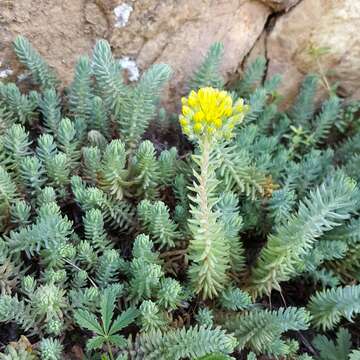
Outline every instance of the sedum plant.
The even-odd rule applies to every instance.
[[[222,91],[209,87],[205,87],[196,92],[192,91],[188,98],[183,98],[182,114],[179,121],[183,131],[189,138],[197,143],[199,153],[193,156],[193,160],[198,167],[194,172],[195,180],[192,187],[193,194],[188,196],[191,201],[190,210],[192,217],[189,221],[189,226],[192,236],[189,245],[189,257],[192,262],[189,271],[191,282],[195,293],[200,293],[204,299],[216,297],[227,282],[227,277],[226,273],[230,262],[230,245],[224,235],[224,226],[221,222],[215,208],[217,202],[216,189],[218,182],[216,178],[216,164],[212,158],[213,149],[217,143],[232,137],[235,126],[242,121],[248,109],[241,98],[234,103],[230,95],[226,91]]]
[[[360,211],[359,172],[360,156],[359,115],[360,103],[341,98],[332,86],[330,95],[319,106],[314,100],[319,81],[324,82],[324,75],[307,74],[292,105],[283,111],[279,106],[282,97],[277,91],[282,77],[266,78],[266,58],[259,57],[246,69],[237,83],[227,87],[220,71],[224,47],[219,42],[212,45],[197,70],[189,78],[179,114],[172,114],[160,107],[161,94],[172,72],[168,65],[156,64],[145,70],[137,83],[129,83],[107,40],[97,40],[91,55],[79,57],[70,86],[62,91],[55,74],[28,40],[20,36],[14,40],[14,50],[20,61],[30,72],[30,91],[23,91],[14,83],[0,83],[0,326],[0,359],[49,360],[67,359],[71,348],[83,352],[83,358],[104,360],[281,359],[357,360],[359,356]]]

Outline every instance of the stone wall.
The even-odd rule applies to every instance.
[[[0,77],[21,81],[23,72],[14,58],[10,43],[17,34],[25,35],[56,70],[65,86],[72,80],[74,63],[80,54],[90,53],[96,39],[105,38],[110,42],[116,57],[124,60],[136,79],[136,66],[141,70],[156,62],[166,62],[174,68],[174,75],[168,90],[167,99],[172,101],[185,91],[186,81],[213,41],[222,41],[226,47],[222,71],[226,79],[231,80],[241,73],[244,65],[260,53],[268,59],[267,78],[278,72],[283,74],[284,78],[281,90],[285,105],[295,94],[305,73],[319,71],[319,64],[309,54],[310,48],[328,48],[327,52],[321,60],[322,71],[328,75],[332,81],[339,81],[342,95],[353,98],[360,98],[358,86],[360,78],[360,37],[356,36],[360,25],[360,2],[351,0],[142,0],[1,0],[0,5]]]

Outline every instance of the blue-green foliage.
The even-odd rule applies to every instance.
[[[306,347],[317,360],[357,360],[360,352],[356,350],[360,297],[360,194],[359,189],[360,141],[357,102],[349,103],[333,93],[318,107],[315,101],[318,75],[307,75],[294,102],[285,112],[279,109],[281,98],[277,92],[281,76],[266,79],[266,59],[259,58],[245,70],[240,82],[233,86],[231,94],[234,102],[240,95],[251,108],[230,141],[216,143],[205,163],[200,156],[202,150],[192,143],[175,147],[159,132],[147,131],[151,121],[157,118],[161,92],[172,74],[169,65],[156,64],[144,71],[137,83],[127,82],[107,40],[97,40],[91,57],[80,57],[75,67],[74,78],[69,88],[60,93],[54,72],[25,38],[19,36],[14,42],[15,51],[22,63],[29,68],[36,91],[24,93],[13,83],[0,83],[0,323],[35,342],[32,353],[21,342],[7,344],[0,359],[64,359],[76,339],[83,337],[85,359],[208,359],[255,358],[263,356],[294,359],[311,359],[310,355],[301,353]],[[189,91],[208,86],[224,88],[224,79],[220,70],[224,47],[215,42],[190,80]],[[211,213],[204,219],[200,208],[206,200]],[[198,197],[200,185],[210,193]],[[339,324],[336,341],[331,340]]]

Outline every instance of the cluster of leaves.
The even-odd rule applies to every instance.
[[[267,62],[259,57],[245,72],[241,80],[231,91],[233,99],[243,97],[251,108],[232,140],[218,143],[204,163],[200,150],[194,145],[193,157],[181,148],[162,148],[145,138],[150,121],[159,116],[158,106],[161,90],[172,73],[167,65],[157,64],[146,70],[135,85],[126,84],[119,64],[106,41],[97,41],[91,59],[85,56],[78,60],[72,85],[62,94],[55,74],[25,38],[18,36],[13,45],[20,61],[30,70],[34,89],[23,95],[15,83],[0,83],[0,324],[15,324],[18,334],[26,335],[32,345],[10,342],[0,355],[1,359],[33,359],[56,360],[66,358],[67,346],[79,342],[79,333],[86,338],[83,348],[85,359],[185,359],[220,360],[240,357],[252,360],[263,354],[274,358],[355,360],[360,358],[347,328],[360,312],[360,196],[359,183],[360,135],[355,103],[348,104],[331,92],[318,111],[314,99],[318,79],[316,75],[307,76],[292,107],[285,112],[278,109],[280,98],[276,90],[281,80],[279,76],[263,81]],[[189,83],[190,90],[210,86],[222,88],[225,84],[218,70],[223,51],[222,44],[214,44]],[[209,200],[210,221],[205,223],[198,210],[203,199],[198,193],[200,187]],[[292,296],[294,287],[301,296]],[[210,276],[213,286],[206,288]],[[336,340],[330,339],[337,328]]]

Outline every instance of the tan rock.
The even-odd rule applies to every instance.
[[[330,81],[340,81],[342,94],[351,97],[359,97],[358,85],[360,80],[360,40],[356,35],[360,26],[360,2],[352,0],[303,0],[286,13],[274,18],[275,23],[269,35],[263,30],[272,8],[285,9],[294,4],[294,0],[194,0],[51,0],[23,1],[3,0],[0,4],[0,68],[1,76],[17,77],[21,70],[11,50],[11,42],[17,34],[25,35],[56,70],[65,86],[71,81],[75,61],[80,54],[89,53],[97,38],[109,39],[117,58],[128,57],[136,61],[142,71],[156,61],[168,63],[174,68],[174,75],[169,87],[168,99],[177,98],[186,91],[186,84],[193,71],[197,67],[208,48],[215,41],[222,41],[226,47],[222,71],[226,79],[232,79],[243,63],[247,64],[258,54],[265,54],[269,60],[268,77],[279,72],[283,74],[282,92],[289,101],[296,93],[305,73],[318,71],[318,65],[308,52],[311,47],[330,49],[320,60],[325,72],[331,70]],[[124,23],[119,22],[119,11],[113,11],[123,5],[131,11],[124,15]]]
[[[38,0],[0,1],[0,30],[3,30],[0,48],[0,61],[8,63],[15,69],[17,64],[12,53],[10,43],[16,35],[21,34],[27,37],[43,56],[57,71],[63,83],[67,85],[72,80],[74,63],[80,54],[89,53],[96,39],[101,38],[109,39],[116,58],[129,57],[137,62],[142,71],[155,62],[166,62],[174,68],[174,75],[170,85],[171,98],[184,92],[186,82],[214,40],[224,42],[226,52],[222,68],[225,77],[230,76],[239,66],[262,32],[271,9],[260,2],[252,0],[133,0]],[[121,9],[128,9],[123,22],[120,15]]]
[[[239,67],[242,61],[262,32],[268,16],[270,12],[269,8],[258,2],[250,0],[220,0],[216,1],[204,0],[195,1],[187,0],[174,1],[170,0],[145,0],[140,3],[134,2],[134,10],[126,27],[114,29],[110,39],[115,53],[119,56],[131,56],[137,59],[140,68],[145,68],[154,62],[161,62],[169,64],[175,70],[169,89],[170,99],[177,98],[186,91],[186,84],[189,78],[201,61],[210,45],[216,41],[223,41],[225,48],[225,54],[222,66],[222,71],[226,79]]]
[[[351,0],[303,0],[288,13],[280,17],[277,21],[267,40],[267,55],[269,62],[267,77],[270,77],[276,73],[281,73],[283,77],[281,92],[285,95],[287,103],[295,96],[300,82],[305,74],[311,72],[319,72],[319,65],[314,57],[309,54],[310,48],[327,48],[328,52],[320,58],[320,65],[331,82],[339,81],[341,93],[345,96],[354,97],[359,95],[360,73],[360,39],[356,35],[360,26],[360,2]],[[322,92],[326,92],[323,87]]]
[[[1,35],[0,40],[0,61],[7,64],[17,70],[18,63],[14,59],[11,48],[11,41],[19,34],[26,36],[48,62],[52,66],[56,69],[60,77],[65,84],[68,84],[72,77],[74,64],[78,56],[82,53],[90,51],[95,36],[103,36],[104,32],[98,31],[94,33],[91,28],[92,24],[86,20],[85,16],[89,16],[85,13],[85,1],[75,0],[64,0],[60,1],[46,0],[40,0],[34,1],[30,0],[12,1],[0,1],[0,31]],[[92,20],[96,19],[96,23],[97,28],[103,26],[105,19],[98,8],[92,8]],[[13,75],[19,75],[18,70]]]

